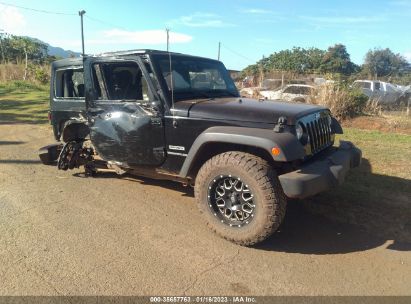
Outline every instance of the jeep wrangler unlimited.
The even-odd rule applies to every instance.
[[[134,50],[56,61],[52,66],[52,74],[49,117],[58,143],[40,149],[40,157],[44,164],[57,164],[58,169],[67,170],[84,165],[86,174],[92,175],[101,169],[111,169],[120,174],[125,173],[177,181],[194,186],[198,206],[208,226],[222,237],[241,245],[252,245],[265,239],[276,231],[284,218],[287,198],[304,198],[325,191],[342,182],[349,169],[358,166],[361,160],[361,151],[348,142],[341,142],[339,147],[334,146],[335,133],[342,134],[342,128],[327,108],[312,105],[268,100],[261,101],[241,98],[224,65],[219,61],[175,53],[150,50]]]

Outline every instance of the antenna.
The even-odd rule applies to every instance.
[[[175,128],[177,125],[175,118],[174,105],[174,87],[173,76],[172,65],[171,52],[169,52],[169,35],[170,29],[167,28],[166,30],[167,36],[167,50],[169,57],[169,67],[170,79],[171,97],[171,109],[173,122],[172,123]]]
[[[169,52],[169,33],[170,29],[166,28],[167,43],[167,52]]]
[[[84,58],[85,55],[84,38],[83,21],[83,15],[87,12],[83,10],[82,10],[78,12],[81,19],[81,31],[82,47],[82,54]]]
[[[221,42],[219,42],[218,45],[218,61],[220,61],[220,54],[221,46]]]

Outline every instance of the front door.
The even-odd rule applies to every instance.
[[[87,58],[84,62],[87,115],[89,123],[91,141],[95,149],[104,160],[116,162],[120,165],[127,167],[143,165],[159,166],[164,160],[165,152],[164,126],[158,98],[154,94],[146,71],[140,59],[136,57],[129,59],[94,58]]]

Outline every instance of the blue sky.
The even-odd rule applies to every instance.
[[[166,49],[166,37],[164,29],[168,27],[171,31],[171,51],[217,58],[218,42],[222,42],[221,59],[228,68],[241,69],[257,60],[274,52],[295,46],[325,48],[336,43],[342,43],[346,45],[353,61],[359,64],[363,62],[365,53],[370,49],[376,47],[389,47],[396,53],[401,53],[411,62],[411,0],[335,1],[257,0],[210,0],[206,1],[124,0],[111,1],[79,0],[62,1],[56,0],[0,0],[0,29],[20,35],[26,35],[38,38],[53,45],[77,51],[81,51],[79,10],[86,10],[85,27],[86,52],[91,53],[126,49],[143,48]],[[72,15],[60,15],[41,13],[5,5],[4,3],[43,10],[55,11]]]

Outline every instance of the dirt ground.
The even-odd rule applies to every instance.
[[[36,149],[53,141],[49,127],[43,125],[0,125],[0,295],[411,295],[411,245],[398,240],[367,232],[355,225],[339,223],[327,217],[327,213],[319,214],[304,207],[307,203],[295,201],[289,204],[285,221],[278,232],[256,248],[240,247],[217,237],[206,228],[196,208],[192,190],[175,183],[128,177],[120,178],[112,174],[101,174],[96,178],[84,178],[81,170],[62,172],[39,163]]]
[[[351,127],[368,130],[380,130],[378,131],[393,133],[391,132],[411,135],[411,118],[402,113],[399,116],[398,113],[392,113],[388,112],[378,116],[374,115],[362,116],[358,116],[343,122],[343,127]]]

